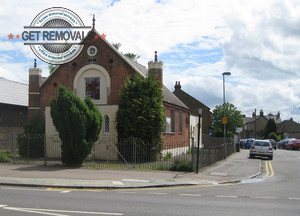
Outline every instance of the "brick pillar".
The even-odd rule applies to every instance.
[[[29,92],[28,99],[29,97],[28,110],[28,122],[33,116],[40,115],[41,115],[40,100],[40,93],[39,88],[41,84],[42,69],[36,67],[36,63],[35,61],[34,68],[29,68]]]
[[[157,53],[155,50],[155,57],[154,61],[152,61],[148,62],[148,71],[149,69],[148,73],[151,74],[155,74],[155,75],[161,84],[162,86],[163,84],[163,62],[161,61],[157,61]]]

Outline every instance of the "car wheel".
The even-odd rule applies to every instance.
[[[269,159],[272,160],[273,158],[273,156],[270,156]]]

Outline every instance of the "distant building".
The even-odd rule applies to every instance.
[[[274,119],[275,123],[277,124],[281,122],[280,114],[278,111],[277,115],[271,115],[273,114],[265,115],[264,114],[263,110],[260,110],[259,116],[258,114],[257,116],[255,112],[252,113],[252,117],[245,117],[245,115],[243,119],[244,123],[244,129],[243,133],[242,138],[258,138],[258,133],[265,129],[266,126],[269,119]]]
[[[293,121],[293,118],[290,118],[292,119],[282,121],[282,122],[276,124],[277,128],[277,134],[282,138],[280,139],[291,138],[300,138],[300,124]]]
[[[204,104],[187,93],[181,89],[181,86],[180,81],[176,81],[175,86],[175,90],[173,93],[189,108],[191,113],[190,116],[190,137],[195,139],[194,140],[197,144],[198,136],[197,132],[198,130],[199,114],[198,111],[200,107],[202,110],[202,133],[205,135],[209,135],[211,132],[211,127],[212,123],[211,118],[212,114],[209,107]]]
[[[27,124],[28,102],[28,84],[13,81],[0,77],[0,134],[19,133],[23,131],[23,127]]]

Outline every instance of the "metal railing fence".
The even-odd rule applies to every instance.
[[[185,163],[190,165],[193,172],[197,161],[197,149],[195,145],[189,146],[189,141],[187,140],[183,143],[175,143],[168,145],[168,149],[164,149],[157,154],[156,145],[146,143],[137,138],[133,138],[120,142],[115,137],[104,136],[94,143],[91,152],[82,165],[83,167],[104,168],[131,169],[171,170],[179,163]],[[57,135],[50,136],[42,134],[32,134],[28,135],[22,134],[0,134],[0,162],[9,162],[19,164],[54,165],[63,165],[61,161],[61,141]],[[199,150],[199,169],[209,165],[217,161],[224,159],[224,145],[204,145],[204,147]],[[235,151],[233,142],[229,140],[226,144],[226,157]],[[2,155],[5,155],[9,159],[6,161],[1,161]]]

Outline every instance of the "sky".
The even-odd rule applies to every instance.
[[[94,13],[96,18],[95,27],[100,34],[105,33],[107,42],[123,44],[119,50],[123,53],[131,52],[140,55],[138,62],[147,67],[149,61],[154,60],[154,51],[158,51],[158,60],[163,61],[164,69],[164,83],[172,92],[176,81],[180,81],[183,90],[191,95],[213,110],[216,106],[223,104],[223,72],[231,72],[231,76],[225,76],[225,101],[231,103],[246,116],[251,116],[253,112],[263,110],[265,115],[271,113],[276,115],[279,111],[282,120],[292,119],[300,124],[300,0],[233,0],[229,1],[219,0],[117,0],[71,0],[57,1],[16,0],[8,1],[0,0],[0,77],[20,82],[28,83],[28,69],[33,66],[33,59],[37,58],[32,51],[21,39],[9,39],[8,34],[18,35],[24,31],[24,26],[29,26],[34,18],[43,10],[53,7],[63,7],[71,10],[78,15],[86,26],[91,26]],[[48,65],[42,61],[38,59],[37,64],[43,71],[43,76],[48,76]]]

